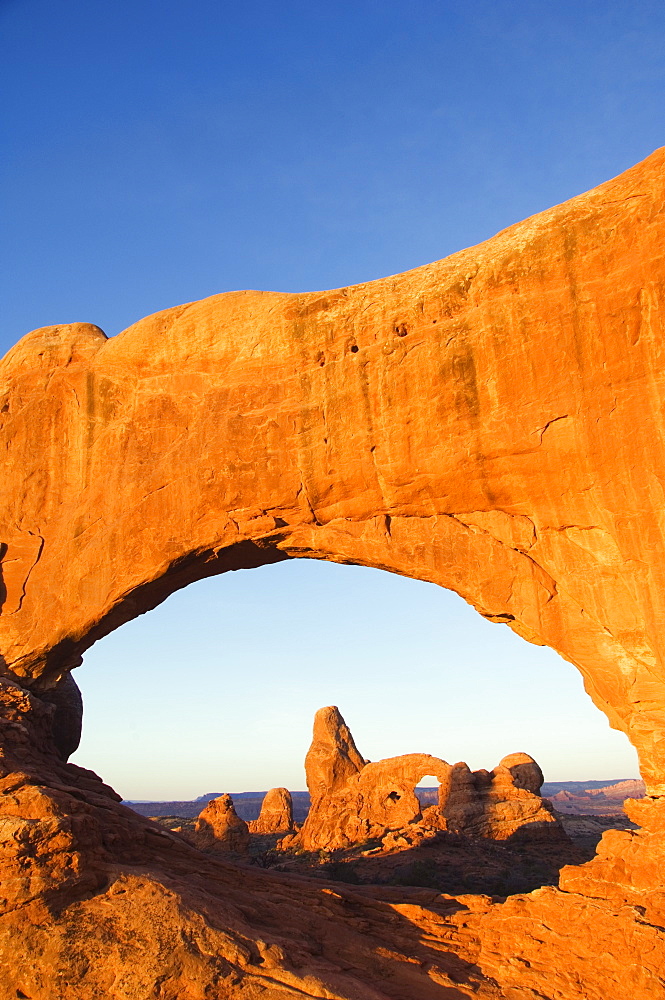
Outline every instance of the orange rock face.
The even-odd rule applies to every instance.
[[[451,768],[447,781],[440,784],[438,810],[441,818],[436,825],[453,832],[499,840],[513,839],[517,837],[544,838],[562,836],[562,828],[553,814],[551,804],[539,795],[544,778],[539,765],[526,753],[515,753],[503,758],[499,765],[490,772],[482,771],[471,772],[465,763],[458,763]]]
[[[311,803],[315,802],[322,796],[327,796],[347,786],[350,779],[361,771],[367,763],[357,750],[351,733],[336,706],[330,706],[318,710],[315,716],[312,742],[305,758],[305,767],[306,779]]]
[[[665,153],[661,150],[616,179],[445,260],[377,282],[305,296],[242,291],[151,315],[112,340],[89,324],[49,327],[27,335],[0,363],[2,684],[0,989],[12,1000],[103,996],[230,997],[276,995],[381,998],[497,996],[602,1000],[663,995],[665,733],[663,473]],[[93,642],[197,578],[301,555],[392,570],[455,590],[487,617],[558,651],[581,670],[589,696],[636,746],[648,796],[630,809],[643,829],[605,838],[598,860],[564,875],[562,885],[506,901],[374,897],[228,868],[127,812],[96,777],[62,762],[75,743],[79,719],[75,690],[65,677]]]
[[[194,843],[203,850],[246,852],[249,845],[249,832],[248,825],[236,813],[231,795],[225,794],[210,801],[203,809],[199,815],[194,830]]]
[[[419,838],[425,828],[435,828],[472,836],[501,840],[522,836],[565,836],[549,805],[538,795],[544,778],[538,764],[528,754],[516,753],[504,758],[495,770],[472,772],[463,762],[452,766],[441,759],[425,754],[410,754],[371,763],[362,758],[337,707],[331,705],[316,712],[312,744],[306,758],[306,776],[311,798],[310,810],[302,830],[283,842],[283,846],[300,846],[307,850],[344,848],[375,838],[383,839],[391,833],[390,843],[410,842],[409,838]],[[423,811],[414,788],[425,775],[434,775],[440,780],[438,804]]]
[[[277,833],[289,833],[294,829],[292,796],[286,788],[279,787],[269,790],[264,798],[258,819],[248,823],[250,833],[262,834]]]

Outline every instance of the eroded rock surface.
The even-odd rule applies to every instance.
[[[289,833],[294,829],[292,796],[286,788],[278,787],[268,791],[263,801],[259,817],[255,820],[248,823],[250,833],[260,834]]]
[[[665,344],[665,153],[661,149],[622,176],[438,263],[365,285],[308,294],[235,292],[157,313],[111,339],[86,323],[48,327],[25,336],[0,363],[0,525],[1,785],[2,791],[0,988],[8,998],[84,1000],[92,996],[239,997],[447,998],[467,995],[592,1000],[621,996],[650,1000],[663,994],[665,731],[665,576],[663,511]],[[394,571],[454,589],[490,621],[503,622],[530,641],[551,645],[581,670],[589,696],[636,745],[648,796],[629,807],[641,830],[606,834],[597,860],[564,872],[562,887],[496,900],[321,889],[249,870],[239,873],[129,813],[97,778],[62,761],[76,739],[76,708],[71,697],[49,699],[93,642],[197,578],[298,556],[322,558]]]
[[[337,706],[319,709],[315,717],[312,743],[305,762],[307,782],[311,797],[310,811],[301,831],[281,843],[285,847],[300,846],[306,850],[346,848],[356,843],[389,836],[388,845],[406,844],[422,837],[424,829],[438,829],[471,836],[500,840],[518,837],[565,837],[548,801],[539,796],[543,775],[537,763],[528,754],[516,753],[505,757],[494,771],[471,771],[465,763],[452,764],[427,754],[410,754],[370,763],[359,754],[352,736]],[[414,789],[426,775],[434,775],[440,781],[438,803],[423,810]]]
[[[232,798],[229,794],[224,794],[212,800],[203,808],[196,822],[194,829],[194,843],[203,850],[245,852],[249,844],[249,831],[247,823],[237,815]]]
[[[346,786],[350,778],[360,772],[367,763],[357,750],[351,733],[336,706],[328,706],[317,711],[314,722],[312,742],[306,756],[305,763],[306,780],[312,804],[318,799]]]
[[[455,764],[449,773],[447,780],[440,785],[438,809],[441,819],[436,825],[453,832],[499,840],[525,836],[546,838],[561,835],[561,828],[553,813],[551,804],[539,796],[543,778],[539,765],[526,753],[515,753],[506,757],[490,772],[483,770],[473,772],[462,762]]]

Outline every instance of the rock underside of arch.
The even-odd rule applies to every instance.
[[[628,991],[637,999],[664,995],[665,730],[663,488],[665,152],[661,150],[612,181],[440,262],[365,285],[312,294],[230,293],[155,314],[111,340],[91,324],[48,327],[25,336],[0,363],[0,433],[5,464],[0,489],[0,654],[2,658],[0,867],[2,871],[0,953],[5,996],[84,998],[88,996],[424,998],[461,996],[603,998]],[[128,811],[95,776],[64,762],[76,742],[80,706],[68,673],[94,641],[202,576],[297,556],[368,565],[431,581],[459,592],[486,617],[556,650],[580,668],[590,696],[638,750],[649,797],[629,810],[643,830],[607,834],[593,863],[563,872],[560,887],[500,901],[318,886],[214,863]]]

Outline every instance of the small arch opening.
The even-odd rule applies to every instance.
[[[426,775],[419,781],[414,790],[417,797],[423,810],[431,806],[437,805],[439,796],[439,781],[435,775]]]

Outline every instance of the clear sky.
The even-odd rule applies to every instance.
[[[365,281],[440,258],[614,176],[665,142],[665,5],[658,1],[376,0],[230,3],[218,0],[0,0],[2,246],[0,264],[3,350],[37,326],[74,321],[93,321],[112,336],[146,313],[236,287],[305,291]],[[97,769],[127,797],[176,796],[286,784],[303,788],[302,762],[315,707],[337,702],[367,757],[420,750],[486,767],[516,748],[535,754],[551,779],[623,777],[636,774],[634,753],[583,695],[578,673],[550,651],[528,646],[503,627],[489,625],[457,598],[433,587],[370,571],[299,561],[199,583],[96,646],[76,675],[86,700],[85,737],[76,760]]]

